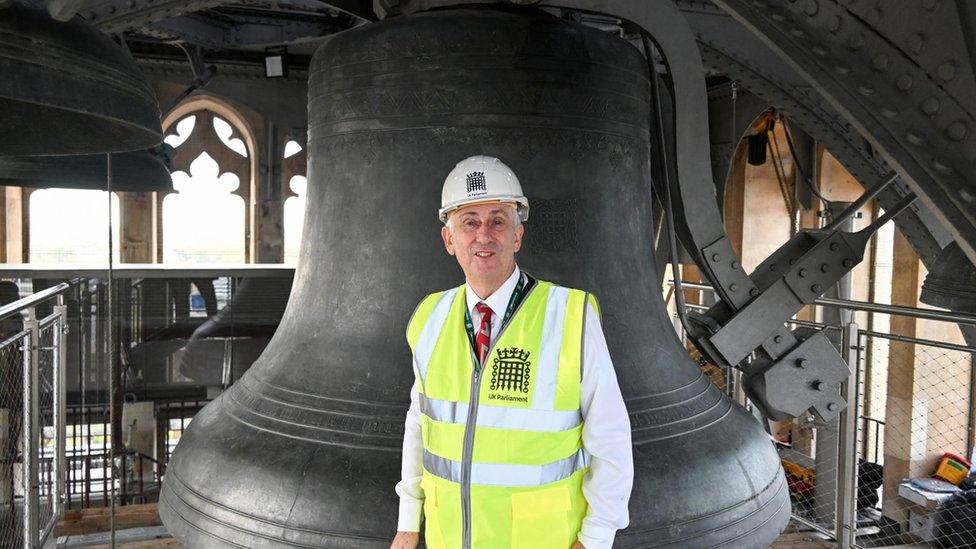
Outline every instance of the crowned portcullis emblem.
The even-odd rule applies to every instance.
[[[515,347],[496,349],[496,356],[493,360],[490,381],[490,391],[504,391],[528,393],[530,386],[531,364],[529,360],[530,352]]]

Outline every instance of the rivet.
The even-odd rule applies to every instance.
[[[752,288],[749,293],[751,297],[758,297],[760,293],[758,289],[756,288]]]
[[[863,47],[865,42],[865,38],[863,34],[858,33],[851,37],[848,43],[849,48],[853,50],[858,50]]]
[[[108,11],[109,11],[110,14],[115,14],[117,10],[118,9],[114,6],[111,6]]]
[[[835,15],[830,18],[827,23],[827,27],[830,32],[835,33],[840,30],[842,25],[842,21],[840,17]]]
[[[920,52],[924,46],[925,42],[925,36],[920,33],[916,33],[908,38],[908,46],[910,50],[916,53]]]
[[[814,0],[807,0],[804,5],[804,9],[805,13],[809,16],[813,16],[817,14],[819,10],[819,4]]]
[[[836,242],[831,242],[829,245],[829,250],[832,251],[837,251],[839,248],[839,244]]]
[[[909,90],[913,86],[914,80],[910,75],[906,74],[902,74],[897,78],[896,83],[896,87],[900,90],[904,92]]]
[[[814,284],[811,286],[811,290],[813,293],[817,293],[819,294],[822,290],[822,286],[819,284]]]
[[[911,143],[917,146],[925,146],[925,140],[919,135],[910,131],[905,133],[905,139]]]
[[[879,71],[883,71],[887,70],[890,61],[888,56],[884,54],[879,54],[872,59],[872,65],[875,69]]]
[[[826,390],[827,386],[823,381],[818,380],[813,382],[813,388],[818,391],[822,392]]]
[[[733,283],[729,285],[729,290],[732,292],[736,292],[738,288],[737,284],[735,283]]]
[[[825,273],[829,271],[829,265],[825,263],[820,266],[820,268],[821,272]]]
[[[827,55],[828,55],[829,51],[823,47],[821,46],[814,46],[811,50],[813,53],[819,56],[823,57]]]
[[[952,61],[947,61],[939,66],[937,69],[937,74],[942,80],[946,81],[950,81],[955,78],[956,72],[956,64]]]
[[[932,166],[938,171],[943,174],[947,175],[951,175],[955,173],[955,170],[942,158],[937,157],[932,160]]]
[[[790,29],[790,34],[797,38],[804,38],[806,34],[803,30],[795,27]]]
[[[795,264],[797,261],[797,259],[795,258],[791,258],[789,261],[789,263],[791,266]]]
[[[807,269],[803,268],[801,268],[800,270],[799,268],[798,275],[801,279],[802,278],[806,277],[807,273]]]
[[[972,203],[976,202],[976,197],[971,193],[965,189],[960,189],[959,192],[960,197],[967,202]]]
[[[842,263],[845,268],[849,268],[853,267],[854,263],[852,259],[848,258],[845,258]]]
[[[720,257],[721,256],[717,253],[714,253],[711,257],[712,261],[715,262],[719,261]]]
[[[875,95],[876,91],[872,88],[867,86],[859,86],[858,89],[859,93],[864,96],[869,97]]]
[[[776,21],[781,22],[785,21],[785,16],[779,13],[774,13],[770,16]]]
[[[837,403],[833,402],[829,402],[827,406],[828,411],[836,411],[838,407]]]
[[[844,65],[837,65],[833,68],[835,72],[841,75],[848,75],[851,71],[851,70],[848,66]]]
[[[806,358],[800,358],[796,360],[796,366],[800,368],[804,368],[808,366],[809,362]]]
[[[894,118],[898,116],[899,112],[895,109],[888,107],[882,107],[880,111],[882,115],[888,118]]]
[[[782,342],[783,341],[783,337],[780,335],[775,335],[773,339],[774,343],[778,344]]]
[[[941,102],[938,98],[934,97],[929,97],[923,101],[920,105],[922,112],[930,116],[937,114],[941,108]]]
[[[739,262],[734,260],[730,263],[731,268],[734,270],[738,269],[740,266]]]
[[[953,123],[947,128],[946,132],[949,138],[955,141],[962,141],[967,136],[969,129],[966,123],[960,120]]]

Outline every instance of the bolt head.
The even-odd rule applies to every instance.
[[[829,265],[825,263],[820,266],[820,268],[821,272],[825,273],[829,271]]]
[[[714,262],[715,262],[719,261],[720,257],[721,256],[717,253],[715,253],[711,256],[711,260]]]
[[[800,368],[806,368],[809,364],[809,360],[804,358],[800,358],[796,360],[796,366]]]
[[[751,297],[758,297],[760,293],[758,289],[756,288],[752,288],[749,293]]]
[[[730,265],[733,270],[735,270],[739,268],[740,267],[740,263],[737,261],[732,261]]]
[[[813,284],[811,287],[811,291],[815,293],[820,293],[822,290],[822,286],[819,284]]]
[[[836,251],[839,249],[839,245],[837,242],[833,242],[829,244],[829,250],[832,251]]]
[[[738,287],[737,284],[733,283],[729,285],[729,291],[733,292],[737,291]]]
[[[813,382],[813,388],[817,391],[822,392],[826,390],[828,385],[824,382],[818,380]]]
[[[804,268],[800,268],[798,272],[798,276],[802,278],[807,276],[808,271]]]
[[[827,406],[828,411],[835,411],[839,408],[838,407],[837,403],[833,402],[829,402]]]
[[[773,339],[774,343],[778,344],[782,342],[783,341],[783,337],[780,335],[775,335]]]
[[[848,259],[844,259],[842,263],[845,268],[849,268],[853,267],[854,263],[852,259],[846,258]]]
[[[776,272],[778,268],[777,264],[773,263],[774,264],[770,264],[769,269],[772,272]]]

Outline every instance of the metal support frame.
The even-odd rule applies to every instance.
[[[22,484],[24,495],[23,518],[23,547],[30,549],[41,548],[65,512],[66,430],[66,392],[65,373],[68,354],[64,351],[67,329],[67,310],[62,293],[57,295],[57,303],[52,314],[41,320],[37,319],[35,306],[26,308],[27,316],[24,321],[23,344],[23,406],[22,451],[23,459]],[[55,434],[55,453],[51,473],[52,482],[48,494],[51,507],[51,516],[47,523],[40,525],[40,466],[39,453],[42,447],[40,443],[41,427],[40,392],[40,333],[46,329],[52,330],[52,346],[49,350],[52,354],[52,418]]]
[[[849,368],[850,376],[841,386],[841,392],[850,405],[841,412],[839,419],[840,432],[838,438],[836,506],[835,535],[838,548],[849,549],[852,545],[856,528],[856,489],[857,461],[856,440],[858,409],[857,396],[860,350],[860,334],[856,322],[849,322],[843,327],[842,340],[842,355]]]
[[[38,389],[39,335],[39,325],[34,308],[30,308],[24,326],[28,333],[25,339],[25,347],[23,351],[23,432],[22,451],[23,459],[24,519],[23,541],[25,549],[32,549],[38,546],[38,514],[37,503],[39,494],[37,480],[38,462],[36,449],[39,424],[37,411]]]

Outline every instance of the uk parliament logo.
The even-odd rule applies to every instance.
[[[467,193],[470,194],[476,191],[487,191],[486,180],[483,172],[477,171],[479,172],[471,172],[466,175],[466,185]]]
[[[530,386],[531,364],[529,360],[530,352],[514,347],[496,350],[496,356],[493,361],[490,382],[490,391],[505,391],[523,393],[528,393]]]

